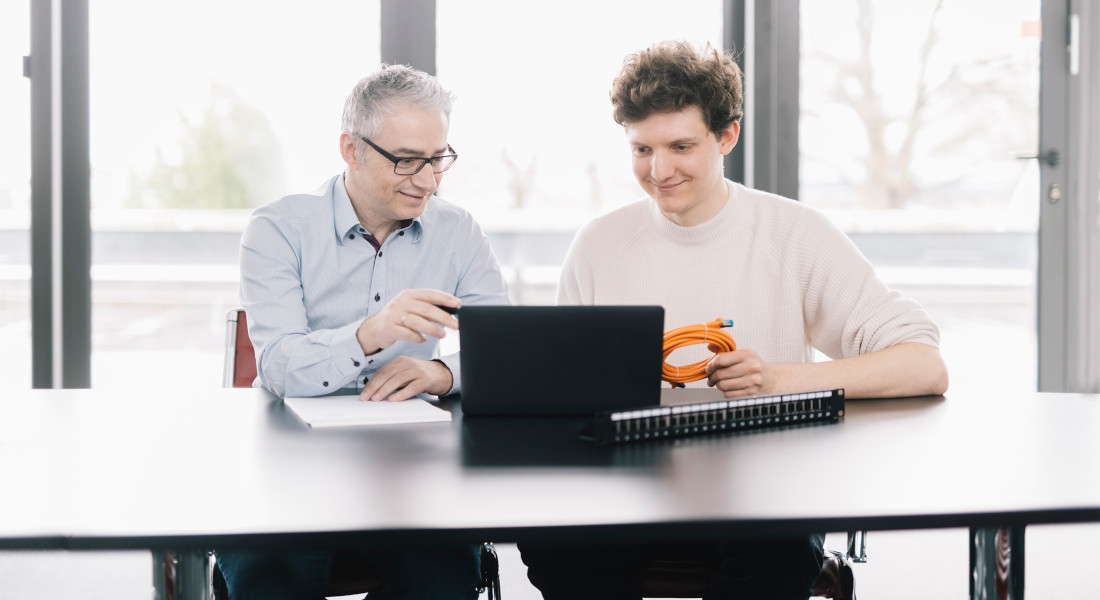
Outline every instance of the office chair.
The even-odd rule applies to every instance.
[[[243,309],[238,308],[229,310],[226,319],[226,330],[223,375],[223,387],[246,388],[251,387],[257,375],[257,368],[254,348],[250,340],[247,328],[247,318]]]
[[[670,556],[654,558],[633,565],[631,573],[643,598],[701,598],[707,591],[712,573],[718,567],[715,563],[701,559]],[[845,553],[826,549],[821,574],[813,586],[813,596],[844,600],[855,600],[855,583],[852,562],[866,562],[866,540],[864,531],[848,532],[848,547]]]
[[[229,310],[226,319],[226,339],[223,375],[223,387],[250,387],[258,374],[254,348],[248,334],[246,313],[242,308]],[[324,594],[325,597],[363,594],[378,590],[383,583],[380,575],[363,557],[352,550],[335,552],[330,582]],[[478,591],[489,589],[489,600],[500,600],[499,574],[496,552],[492,544],[487,542],[481,545],[481,583]],[[226,584],[216,564],[212,564],[210,579],[214,600],[230,600]]]

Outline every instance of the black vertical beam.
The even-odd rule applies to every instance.
[[[745,68],[746,44],[746,17],[745,0],[725,0],[723,11],[723,49],[731,51],[743,73]],[[745,172],[745,145],[742,138],[724,159],[724,171],[727,178],[737,182],[744,182]],[[742,130],[746,124],[742,119]]]
[[[1067,47],[1069,66],[1064,113],[1067,125],[1065,160],[1066,178],[1062,194],[1067,226],[1065,238],[1066,271],[1064,313],[1069,324],[1063,344],[1066,358],[1062,391],[1077,393],[1100,393],[1100,176],[1100,42],[1100,4],[1094,0],[1070,0],[1066,27],[1070,36]]]
[[[799,0],[747,0],[753,3],[750,26],[752,31],[747,68],[752,70],[752,85],[747,94],[751,97],[749,121],[751,145],[745,150],[751,153],[751,178],[746,182],[753,188],[779,194],[796,200],[798,196],[799,166],[798,162],[799,80],[800,33],[799,28]]]
[[[381,21],[381,58],[384,63],[409,65],[432,75],[436,74],[436,0],[382,0],[380,13]]]
[[[89,97],[89,37],[88,0],[61,0],[60,38],[61,58],[60,134],[61,179],[61,319],[62,388],[91,388],[91,285],[90,170]]]
[[[775,101],[777,105],[776,126],[776,194],[796,200],[799,196],[799,178],[800,64],[800,0],[779,0],[773,3],[778,9],[778,33],[775,50],[776,62]]]
[[[27,75],[30,79],[31,145],[31,230],[30,234],[31,278],[32,384],[33,388],[53,388],[54,384],[53,336],[54,332],[53,313],[53,171],[52,167],[53,129],[52,101],[53,95],[52,8],[50,0],[30,0],[31,54],[29,58]]]
[[[1068,301],[1070,235],[1071,227],[1067,183],[1072,177],[1066,160],[1052,164],[1039,161],[1040,178],[1039,262],[1037,282],[1038,390],[1044,392],[1067,392],[1067,366],[1072,362],[1067,350],[1071,317]],[[1067,154],[1072,117],[1068,112],[1069,78],[1068,32],[1069,14],[1069,0],[1042,1],[1041,7],[1040,106],[1039,153],[1056,151],[1063,156]]]
[[[28,61],[31,90],[32,210],[31,220],[32,314],[32,385],[37,388],[85,388],[91,385],[90,204],[88,10],[87,0],[31,0],[31,55]]]

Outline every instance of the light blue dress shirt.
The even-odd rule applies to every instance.
[[[352,208],[342,175],[337,175],[313,193],[290,195],[256,210],[242,236],[240,262],[241,275],[240,298],[248,318],[249,334],[256,350],[258,374],[255,384],[283,397],[315,396],[362,390],[365,379],[393,358],[403,355],[427,360],[435,357],[439,341],[433,337],[420,344],[402,342],[366,357],[355,336],[359,325],[405,288],[428,288],[443,291],[460,298],[465,305],[509,303],[506,283],[486,236],[468,212],[433,195],[422,215],[389,236],[377,251],[369,241]],[[461,372],[459,354],[438,357],[453,372],[453,393],[460,392]]]

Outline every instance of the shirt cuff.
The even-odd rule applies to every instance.
[[[452,395],[461,393],[461,373],[460,352],[448,355],[435,359],[444,364],[450,370],[453,380],[452,388],[444,395]]]
[[[357,338],[357,332],[361,322],[357,322],[345,326],[338,329],[337,340],[333,347],[333,357],[340,361],[342,355],[347,357],[350,362],[361,362],[366,356]]]
[[[331,386],[323,392],[327,394],[332,394],[346,387],[350,384],[354,387],[358,387],[357,381],[367,364],[367,359],[358,341],[356,334],[360,323],[353,323],[336,330],[336,335],[330,350],[330,377],[337,381],[340,385]]]

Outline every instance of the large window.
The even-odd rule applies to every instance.
[[[358,0],[320,3],[305,10],[271,10],[269,4],[248,0],[170,5],[132,0],[106,0],[90,5],[93,268],[93,384],[98,386],[192,368],[216,378],[224,311],[236,303],[238,237],[252,208],[288,192],[310,189],[342,167],[336,151],[340,104],[353,81],[379,64],[379,2]],[[880,0],[801,3],[800,199],[825,211],[848,231],[890,283],[923,301],[944,328],[944,350],[952,364],[976,364],[974,374],[996,367],[1005,376],[990,380],[1018,390],[1035,387],[1036,162],[1013,157],[1035,152],[1037,125],[1039,0],[927,0],[902,4]],[[625,55],[664,38],[722,44],[723,1],[695,0],[672,5],[660,0],[539,4],[472,0],[437,3],[437,71],[444,83],[459,93],[450,137],[463,158],[445,180],[440,193],[469,207],[488,230],[519,303],[551,303],[561,259],[576,229],[589,218],[638,198],[621,129],[611,121],[607,90]],[[5,106],[0,125],[0,340],[13,349],[29,346],[27,83],[14,68],[0,75]],[[15,2],[0,8],[0,49],[9,58],[28,54],[26,3]],[[16,352],[0,366],[4,384],[26,385],[30,352]],[[966,381],[955,368],[955,390]]]
[[[343,102],[355,82],[380,64],[378,1],[351,0],[317,3],[291,9],[251,0],[151,3],[138,0],[109,0],[90,4],[90,50],[93,261],[92,386],[159,384],[207,386],[219,385],[225,312],[237,304],[239,238],[252,208],[294,191],[309,191],[342,169],[337,143]]]
[[[693,0],[672,4],[662,0],[627,0],[608,2],[573,0],[549,3],[529,3],[504,0],[437,2],[437,61],[439,78],[458,95],[450,136],[462,159],[445,179],[440,195],[451,195],[471,210],[486,228],[509,279],[514,302],[553,304],[559,266],[575,231],[591,217],[634,200],[643,195],[632,175],[624,132],[611,118],[609,88],[625,56],[661,40],[682,39],[722,47],[723,1]]]
[[[1039,171],[1037,162],[1016,157],[1035,153],[1038,135],[1040,1],[926,0],[902,3],[885,0],[801,2],[800,129],[800,200],[825,211],[841,225],[875,264],[887,282],[922,301],[942,328],[942,349],[951,368],[953,391],[968,388],[1034,390],[1036,385],[1035,288],[1036,281]]]
[[[0,70],[0,96],[3,100],[3,108],[0,112],[0,348],[4,349],[4,359],[0,361],[0,387],[31,388],[31,352],[29,227],[30,221],[30,174],[29,83],[18,66],[19,57],[29,55],[29,2],[6,2],[0,5],[0,55],[6,68]]]

